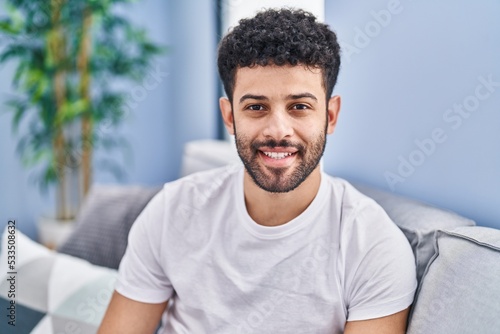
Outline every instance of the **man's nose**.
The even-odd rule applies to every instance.
[[[278,110],[270,113],[267,118],[266,122],[267,122],[263,132],[263,135],[268,138],[272,138],[278,141],[287,137],[291,137],[294,133],[291,119],[289,114],[285,111]]]

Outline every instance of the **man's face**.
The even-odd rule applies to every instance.
[[[278,193],[286,192],[296,189],[317,167],[326,145],[326,134],[332,132],[335,124],[337,111],[332,112],[332,99],[326,100],[322,74],[319,69],[309,69],[303,66],[269,66],[244,67],[237,70],[233,97],[232,110],[228,113],[231,106],[228,100],[221,100],[221,107],[228,132],[235,135],[238,153],[253,181],[261,188],[269,192]]]

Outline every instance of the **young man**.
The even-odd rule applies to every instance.
[[[325,148],[326,136],[334,131],[340,108],[340,96],[331,97],[340,66],[339,47],[334,33],[307,12],[282,9],[261,12],[251,19],[242,20],[220,43],[218,61],[219,70],[228,98],[220,98],[220,107],[227,130],[235,136],[238,153],[245,166],[232,166],[192,175],[166,185],[141,214],[130,232],[128,248],[121,264],[117,286],[99,333],[152,333],[163,315],[161,333],[401,333],[405,332],[407,315],[416,287],[414,260],[410,247],[402,233],[374,201],[362,195],[344,180],[330,177],[320,171],[319,162]]]

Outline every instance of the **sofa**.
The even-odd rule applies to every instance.
[[[0,323],[0,333],[95,333],[103,316],[112,293],[120,260],[126,248],[128,232],[135,219],[151,198],[159,191],[160,187],[94,185],[79,213],[75,230],[66,242],[56,251],[49,250],[26,237],[20,231],[15,231],[16,262],[14,270],[9,269],[7,259],[12,232],[5,229],[1,239],[0,270],[0,307],[7,315]],[[475,225],[474,221],[452,212],[366,185],[353,183],[356,188],[379,203],[407,237],[414,253],[417,270],[418,289],[410,313],[407,334],[452,334],[462,333],[487,334],[500,333],[500,230]],[[181,176],[202,170],[239,162],[233,143],[220,141],[195,141],[187,144],[184,151]],[[15,327],[7,321],[14,316]],[[16,308],[12,312],[12,300]]]

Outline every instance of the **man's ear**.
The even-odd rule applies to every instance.
[[[234,121],[231,103],[227,98],[223,97],[219,98],[219,103],[223,121],[227,130],[230,135],[234,135]]]
[[[328,118],[327,133],[330,134],[334,131],[340,111],[341,105],[341,97],[337,95],[335,95],[328,100],[328,109],[327,107]]]

